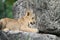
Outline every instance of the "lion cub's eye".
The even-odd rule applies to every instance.
[[[34,17],[31,18],[34,19]]]

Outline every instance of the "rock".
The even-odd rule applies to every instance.
[[[59,38],[60,34],[60,10],[59,12],[60,8],[60,0],[28,0],[30,1],[24,0],[19,0],[15,2],[13,6],[13,15],[15,19],[21,18],[21,17],[25,15],[25,12],[27,8],[26,3],[29,2],[28,4],[29,8],[33,10],[36,15],[36,19],[37,23],[36,22],[35,27],[39,29],[40,33],[36,33],[22,32],[16,33],[12,32],[14,33],[0,31],[0,40],[60,40],[60,36]],[[41,33],[42,33],[42,34],[41,35]],[[56,36],[57,35],[59,36]]]
[[[60,40],[60,38],[56,37],[58,36],[47,34],[39,34],[35,33],[23,32],[16,33],[12,33],[6,32],[8,33],[1,31],[0,32],[0,40]]]
[[[34,12],[36,15],[36,20],[37,22],[35,26],[40,30],[40,32],[42,32],[46,33],[44,32],[49,33],[59,35],[60,35],[60,0],[30,0],[26,2],[26,0],[19,0],[15,2],[13,8],[13,15],[15,19],[20,18],[23,16],[24,16],[25,12],[27,7],[26,8],[26,3],[29,2],[28,6],[29,4],[29,8],[31,8]],[[37,25],[38,26],[36,26],[36,25]]]

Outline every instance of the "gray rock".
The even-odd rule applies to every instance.
[[[38,33],[20,32],[19,33],[9,33],[9,32],[3,32],[3,31],[0,31],[0,40],[60,40],[60,37],[57,37],[60,36],[60,11],[59,10],[60,10],[60,0],[29,0],[29,1],[26,0],[19,0],[14,3],[14,5],[13,5],[13,15],[15,19],[17,19],[20,18],[25,15],[25,12],[27,8],[26,4],[27,4],[27,2],[29,2],[28,5],[30,9],[32,9],[36,15],[36,21],[38,22],[35,24],[35,27],[39,29],[40,33],[39,34]],[[46,33],[46,34],[43,34],[43,33]],[[58,36],[55,35],[58,35]],[[42,33],[42,34],[41,33]]]
[[[8,33],[1,31],[0,32],[0,40],[60,40],[60,38],[54,35],[47,34],[43,34],[31,33],[25,32],[13,33],[9,33],[8,31]]]
[[[19,0],[15,2],[13,8],[13,15],[15,19],[20,18],[23,16],[24,16],[25,12],[27,7],[26,8],[26,3],[29,2],[28,6],[29,4],[29,8],[31,8],[34,12],[36,15],[36,20],[37,22],[35,26],[40,30],[40,32],[45,32],[43,33],[47,32],[46,33],[58,34],[59,36],[60,32],[60,0],[30,0],[26,2],[26,0]],[[36,25],[37,25],[38,26],[36,26]]]

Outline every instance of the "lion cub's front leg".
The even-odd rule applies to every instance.
[[[20,31],[21,29],[21,31],[30,32],[38,32],[38,29],[34,28],[32,28],[26,27],[28,28],[21,27]]]

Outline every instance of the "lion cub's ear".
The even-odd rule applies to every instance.
[[[31,16],[33,12],[33,10],[29,9],[27,10],[26,11],[26,15],[24,16]]]
[[[27,12],[26,16],[30,16],[30,12]]]
[[[24,16],[30,16],[32,14],[30,12],[26,12],[26,15]]]

